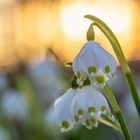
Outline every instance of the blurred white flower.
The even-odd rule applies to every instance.
[[[61,132],[65,132],[69,130],[73,127],[74,123],[74,121],[71,113],[70,110],[71,103],[73,99],[78,91],[78,90],[70,88],[70,89],[67,90],[65,94],[58,98],[55,102],[54,107],[54,111],[56,118],[57,121],[59,126],[61,127]]]
[[[84,80],[88,77],[89,77],[91,81],[97,85],[102,86],[104,86],[106,80],[107,81],[112,76],[116,69],[116,62],[112,55],[103,48],[97,43],[94,41],[88,41],[82,48],[79,53],[75,58],[73,61],[73,70],[78,79],[77,82],[80,85],[82,85]]]
[[[128,124],[128,125],[133,133],[138,134],[139,134],[140,126],[139,116],[137,115],[137,111],[134,103],[133,100],[130,95],[132,94],[128,93],[123,97],[122,103],[121,101],[122,108],[122,112],[123,112],[126,119],[129,123]],[[129,108],[128,106],[129,104]],[[129,121],[130,120],[132,121]]]
[[[27,103],[23,96],[19,93],[15,91],[10,91],[6,93],[5,92],[2,98],[2,100],[1,104],[2,110],[7,117],[12,119],[16,118],[14,119],[25,119],[27,116],[28,112],[28,108]]]
[[[37,94],[37,98],[39,99],[41,103],[48,103],[48,104],[52,102],[52,101],[58,97],[63,90],[64,84],[65,84],[62,77],[62,70],[56,62],[52,62],[49,60],[45,60],[45,61],[37,63],[33,63],[29,65],[27,71],[33,85],[35,89]]]
[[[80,122],[87,127],[87,128],[92,129],[92,127],[97,127],[98,125],[98,121],[100,117],[101,114],[106,114],[110,112],[110,110],[106,99],[103,94],[96,90],[96,88],[90,85],[86,86],[85,86],[79,90],[79,91],[74,98],[71,104],[71,111],[72,115],[75,120],[75,122]]]
[[[11,140],[10,135],[10,134],[6,131],[7,130],[2,127],[0,127],[0,140]]]

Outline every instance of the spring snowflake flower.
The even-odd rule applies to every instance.
[[[89,129],[92,129],[92,127],[97,127],[98,125],[98,121],[100,118],[101,114],[106,114],[110,112],[109,106],[107,101],[103,94],[99,92],[96,88],[90,85],[86,86],[85,86],[79,90],[79,91],[74,98],[71,104],[71,112],[73,117],[75,121],[76,124],[76,122],[80,122],[84,125]]]
[[[99,45],[97,42],[93,41],[88,41],[82,48],[79,53],[75,58],[73,62],[73,70],[75,74],[77,77],[77,83],[80,85],[82,85],[84,81],[87,77],[89,77],[91,81],[95,83],[95,84],[100,86],[104,86],[106,81],[112,76],[116,69],[116,62],[112,55]]]
[[[78,90],[77,89],[73,89],[71,88],[67,90],[65,94],[58,98],[55,102],[54,106],[54,110],[55,116],[59,126],[60,126],[60,130],[61,132],[65,132],[71,129],[72,128],[73,128],[74,123],[70,110],[70,106],[72,101],[76,94]]]

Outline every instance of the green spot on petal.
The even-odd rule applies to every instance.
[[[69,122],[67,121],[63,121],[62,123],[62,127],[66,128],[65,129],[69,128]]]
[[[81,115],[83,115],[83,111],[80,109],[78,112],[79,117]]]
[[[96,73],[96,67],[92,66],[88,68],[88,72],[89,74],[94,73]]]
[[[79,79],[81,75],[79,71],[77,73],[77,78]]]
[[[90,106],[89,108],[88,106],[88,112],[91,113],[96,111],[94,110],[96,110],[94,106]]]
[[[93,124],[96,124],[97,123],[97,119],[95,117],[91,117],[90,119]]]
[[[83,82],[85,79],[85,77],[83,75],[81,79]]]
[[[96,77],[96,82],[99,83],[104,83],[105,81],[105,77],[102,75],[100,75]]]
[[[74,118],[75,122],[78,122],[79,121],[79,117],[75,115]]]
[[[101,107],[101,111],[106,111],[106,106],[104,105],[102,106]]]
[[[108,73],[110,72],[110,68],[107,64],[107,66],[105,66],[105,72]]]

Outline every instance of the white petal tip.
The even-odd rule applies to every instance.
[[[106,115],[107,113],[107,111],[102,111],[102,113],[100,114]]]
[[[96,115],[96,113],[92,112],[90,114],[91,117],[95,117]]]
[[[94,78],[95,74],[93,73],[91,73],[90,76],[91,79]]]
[[[80,115],[79,114],[79,119],[83,119],[84,116]]]
[[[96,128],[97,128],[99,124],[98,125],[98,121],[97,123],[92,125]]]
[[[115,118],[112,114],[111,117],[114,121],[115,119]]]
[[[60,131],[63,133],[67,131],[65,128],[61,128]]]
[[[101,116],[102,112],[100,111],[98,111],[96,115],[96,117],[98,120]]]
[[[86,128],[91,130],[92,128],[92,126],[86,126]]]
[[[61,127],[60,130],[62,133],[69,131],[69,130],[73,128],[71,127],[67,128]]]

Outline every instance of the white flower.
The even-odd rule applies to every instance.
[[[115,71],[116,69],[116,62],[112,55],[103,48],[97,43],[94,41],[88,41],[82,48],[79,53],[75,58],[73,61],[73,70],[78,79],[78,83],[82,84],[84,80],[88,77],[92,80],[94,79],[96,83],[96,84],[101,85],[99,84],[103,85],[103,83],[109,79]],[[97,75],[97,79],[96,77]]]
[[[92,129],[92,127],[97,127],[98,125],[98,121],[100,117],[101,114],[106,114],[110,112],[110,110],[106,99],[102,93],[101,93],[92,86],[90,85],[86,86],[85,86],[79,90],[79,91],[74,98],[71,104],[71,111],[72,115],[75,120],[75,122],[80,122],[87,127],[87,128]]]
[[[9,92],[5,92],[2,98],[1,104],[2,110],[7,117],[11,119],[23,119],[23,120],[27,118],[28,114],[28,106],[26,101],[24,97],[19,93],[15,91],[9,91],[11,92],[7,91]]]
[[[67,90],[65,94],[58,98],[55,102],[54,107],[54,111],[56,119],[58,123],[58,124],[61,128],[60,127],[61,132],[65,132],[69,130],[73,127],[74,123],[70,110],[70,106],[73,99],[78,91],[78,90],[70,88],[70,89]]]

